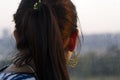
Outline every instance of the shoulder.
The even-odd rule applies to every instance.
[[[24,72],[13,72],[15,71],[8,72],[10,71],[6,72],[5,73],[6,67],[7,69],[9,65],[7,66],[6,66],[0,69],[0,80],[36,80],[36,77],[34,73]]]
[[[35,80],[35,78],[34,74],[29,74],[31,73],[26,74],[28,73],[0,73],[0,80]]]

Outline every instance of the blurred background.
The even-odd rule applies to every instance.
[[[80,30],[82,30],[84,37],[84,41],[82,44],[82,48],[79,57],[78,65],[74,68],[69,68],[69,71],[71,75],[71,80],[120,80],[120,0],[72,0],[73,2],[76,6],[78,14],[80,24],[78,24]],[[10,60],[15,52],[16,54],[15,41],[13,36],[14,24],[13,19],[12,17],[16,10],[19,4],[20,0],[3,0],[1,1],[0,2],[0,48],[0,68],[9,63],[10,63]]]

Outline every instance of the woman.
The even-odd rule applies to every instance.
[[[73,52],[76,45],[76,41],[78,36],[77,23],[77,15],[75,7],[71,1],[69,0],[38,0],[21,0],[21,2],[14,16],[15,26],[14,34],[16,41],[16,46],[19,52],[15,57],[12,64],[6,68],[2,70],[2,71],[0,75],[0,80],[70,80],[66,66],[66,63],[69,59],[71,55],[69,52]]]

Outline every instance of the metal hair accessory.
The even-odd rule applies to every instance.
[[[38,9],[39,5],[40,2],[41,4],[41,0],[39,0],[39,1],[35,3],[33,9],[36,10]]]

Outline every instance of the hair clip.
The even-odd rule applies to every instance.
[[[34,4],[34,8],[32,9],[37,10],[38,8],[39,3],[41,3],[41,0],[38,1],[40,2],[37,2]]]

